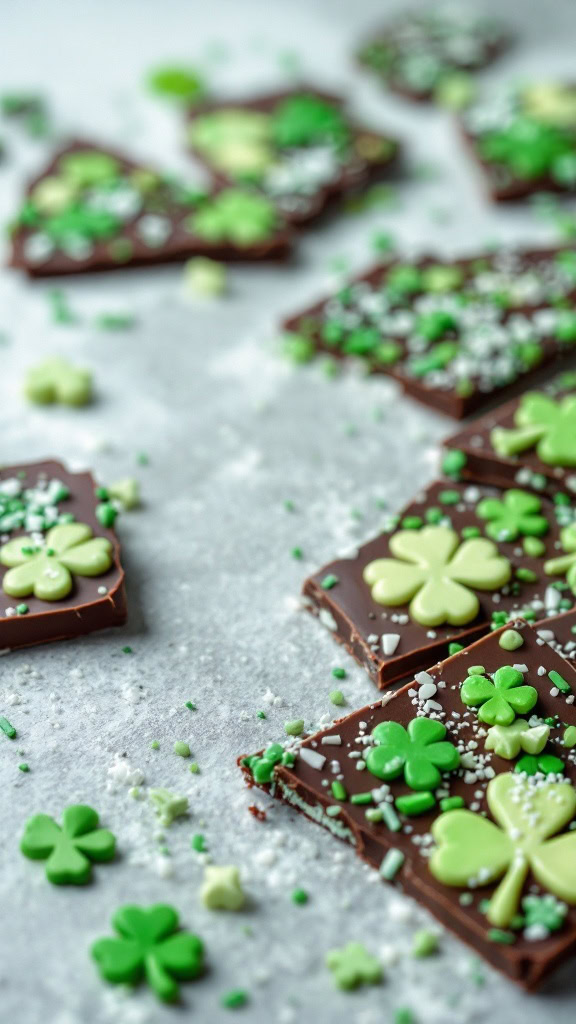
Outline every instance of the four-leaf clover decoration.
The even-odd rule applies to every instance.
[[[516,714],[525,714],[533,708],[536,703],[538,695],[534,687],[524,684],[524,676],[519,670],[509,666],[502,666],[494,674],[493,681],[483,675],[474,674],[469,676],[461,687],[460,696],[465,705],[479,708],[478,718],[489,725],[508,726],[514,721]]]
[[[100,576],[109,570],[112,564],[112,543],[106,538],[94,537],[91,527],[80,522],[56,525],[46,535],[45,542],[41,544],[29,537],[15,537],[0,548],[0,563],[9,568],[2,581],[3,591],[13,597],[25,597],[32,594],[39,599],[46,601],[55,601],[65,598],[72,589],[72,574],[87,577]]]
[[[193,145],[205,155],[215,167],[233,176],[257,178],[273,163],[273,152],[270,142],[270,116],[259,111],[236,108],[228,108],[210,112],[194,119],[190,128],[190,139]]]
[[[497,541],[514,541],[521,536],[542,536],[549,530],[549,524],[546,518],[540,514],[541,508],[541,501],[537,496],[518,489],[510,489],[503,493],[502,500],[495,498],[486,498],[479,502],[476,508],[476,514],[482,519],[487,521],[486,532],[491,538]]]
[[[144,977],[160,999],[169,1002],[175,1001],[179,995],[178,980],[195,979],[203,970],[203,944],[200,938],[179,928],[178,913],[169,905],[157,904],[147,908],[131,905],[120,907],[112,917],[112,924],[120,938],[102,938],[93,944],[91,952],[103,977],[110,982],[135,984]]]
[[[306,94],[299,94],[287,98],[275,108],[272,119],[272,133],[276,145],[283,148],[316,144],[323,142],[341,146],[348,142],[349,133],[345,118],[336,106],[317,96]]]
[[[277,214],[274,206],[266,197],[241,189],[231,188],[222,191],[212,199],[206,201],[196,213],[191,216],[190,223],[192,230],[202,238],[212,242],[229,241],[241,247],[247,247],[265,241],[272,234],[277,222]]]
[[[25,395],[31,401],[38,404],[46,404],[59,403],[72,406],[81,406],[87,404],[92,399],[92,374],[87,370],[71,365],[68,361],[58,358],[52,358],[29,370],[25,382]]]
[[[370,585],[373,600],[384,605],[396,606],[410,602],[410,616],[419,623],[428,626],[437,626],[443,624],[462,625],[473,620],[479,612],[478,597],[469,587],[481,590],[494,590],[504,585],[510,580],[511,568],[508,559],[499,555],[497,547],[486,538],[472,538],[461,543],[457,533],[449,528],[440,526],[427,526],[419,530],[401,530],[392,535],[388,546],[395,558],[382,558],[371,562],[364,568],[363,579]]]
[[[474,812],[464,809],[451,810],[440,815],[431,826],[436,847],[429,861],[430,871],[439,881],[448,886],[469,887],[492,884],[502,879],[490,900],[487,915],[489,921],[497,927],[506,928],[515,916],[529,869],[542,888],[570,904],[576,903],[576,833],[572,832],[550,839],[570,822],[576,811],[576,792],[570,784],[539,779],[535,780],[513,773],[504,773],[491,780],[487,788],[487,800],[490,811],[497,824]]]
[[[352,942],[340,949],[334,949],[329,951],[326,956],[326,964],[333,973],[335,983],[340,989],[352,989],[364,984],[375,984],[381,981],[382,975],[382,967],[379,961],[369,953],[361,943]]]
[[[54,884],[83,884],[89,882],[91,875],[91,861],[104,862],[113,859],[115,851],[115,836],[109,831],[98,827],[99,817],[95,810],[85,805],[71,805],[63,811],[61,828],[53,818],[45,814],[38,814],[28,820],[20,845],[21,852],[30,859],[46,860],[46,877]]]
[[[383,722],[376,726],[371,735],[378,745],[369,750],[366,759],[367,768],[375,776],[384,780],[394,779],[403,774],[405,782],[412,790],[423,791],[435,789],[441,783],[441,773],[451,771],[458,767],[460,759],[456,747],[450,742],[445,740],[446,728],[440,721],[423,717],[412,719],[406,728],[394,721]]]
[[[576,593],[576,525],[572,524],[563,528],[560,534],[560,538],[562,546],[566,554],[546,561],[544,564],[544,572],[548,575],[566,575],[566,579],[573,592]]]
[[[539,459],[548,465],[566,467],[576,467],[576,395],[568,395],[558,401],[540,392],[525,394],[520,401],[514,417],[517,429],[509,429],[497,427],[492,430],[490,438],[493,449],[499,454],[505,456],[513,456],[535,447]]]

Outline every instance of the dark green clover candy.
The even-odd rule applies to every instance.
[[[104,862],[113,859],[115,851],[115,837],[109,830],[98,828],[99,817],[96,811],[85,805],[71,805],[63,811],[61,828],[53,818],[45,814],[38,814],[28,820],[20,846],[22,853],[31,859],[46,860],[46,877],[54,884],[86,884],[91,878],[91,862]]]
[[[371,734],[377,745],[370,749],[366,757],[367,768],[374,776],[387,781],[397,778],[403,774],[405,782],[412,790],[427,791],[435,788],[441,783],[441,773],[452,771],[458,767],[460,759],[456,747],[450,742],[445,740],[446,727],[437,720],[420,717],[412,720],[406,729],[399,723],[392,721],[380,723]]]
[[[100,939],[91,946],[91,953],[103,978],[114,983],[135,984],[144,978],[160,999],[167,1002],[175,1002],[179,996],[178,980],[192,980],[202,972],[204,948],[201,940],[198,936],[179,929],[178,913],[169,905],[157,904],[146,908],[128,904],[118,909],[112,919],[112,925],[120,937]]]

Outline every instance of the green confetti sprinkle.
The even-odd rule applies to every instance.
[[[303,732],[304,726],[304,719],[296,720],[289,721],[284,723],[284,730],[287,735],[294,736],[299,736]]]
[[[15,727],[4,717],[0,717],[0,730],[10,739],[16,738],[17,733]]]
[[[230,1009],[238,1009],[246,1006],[249,1001],[248,993],[244,990],[240,989],[234,989],[236,990],[231,990],[223,995],[220,1000],[220,1003],[223,1008]]]
[[[203,834],[196,834],[192,836],[191,844],[192,848],[197,852],[202,853],[206,852],[207,848],[205,838]]]
[[[293,890],[291,897],[293,902],[298,905],[303,905],[308,902],[309,898],[307,891],[301,888],[297,888]]]
[[[332,676],[338,679],[345,679],[347,674],[345,669],[340,667],[334,667],[332,670]],[[338,692],[337,690],[333,692]]]
[[[330,692],[329,698],[332,704],[336,706],[341,706],[345,704],[345,699],[344,695],[341,690],[334,690]]]
[[[192,711],[196,711],[197,707],[192,701],[188,701],[185,703],[185,707]]]
[[[28,773],[30,770],[29,765],[26,763],[22,763],[18,765],[19,770],[24,773]]]
[[[185,742],[181,741],[176,741],[173,747],[174,753],[181,757],[186,758],[190,757],[191,753],[189,745]]]
[[[321,582],[321,587],[326,590],[329,590],[336,586],[339,582],[339,577],[333,574],[327,574]]]

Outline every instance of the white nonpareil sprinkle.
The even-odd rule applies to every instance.
[[[394,654],[398,647],[400,640],[400,635],[393,633],[382,634],[382,647],[384,655],[389,656]]]
[[[301,760],[302,760],[311,767],[320,770],[323,768],[326,761],[326,757],[318,752],[306,747],[301,747],[299,753]]]

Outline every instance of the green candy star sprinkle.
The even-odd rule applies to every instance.
[[[271,237],[277,225],[277,213],[273,204],[264,196],[239,189],[231,188],[224,190],[212,199],[204,201],[200,209],[190,217],[190,227],[200,237],[213,243],[228,241],[242,248],[258,245]]]
[[[341,948],[329,951],[326,956],[326,964],[333,974],[334,981],[337,987],[346,990],[350,990],[365,984],[378,984],[382,979],[383,972],[380,962],[368,952],[361,943],[352,942]]]
[[[80,885],[90,881],[93,862],[109,862],[115,855],[115,836],[109,831],[98,827],[99,818],[96,811],[85,805],[71,805],[63,811],[61,827],[52,817],[45,814],[35,815],[27,821],[20,845],[21,852],[30,859],[46,861],[46,876],[51,883],[61,885],[69,884]]]
[[[369,750],[365,760],[368,770],[378,778],[388,781],[403,775],[405,781],[412,790],[427,791],[435,788],[441,783],[441,773],[452,771],[458,767],[460,760],[456,747],[450,742],[445,740],[446,728],[440,721],[420,717],[412,720],[406,729],[395,721],[386,721],[376,726],[371,735],[377,745]]]
[[[461,809],[441,814],[434,822],[431,829],[436,847],[429,861],[430,870],[436,879],[446,885],[467,888],[471,885],[490,885],[502,879],[488,903],[487,918],[495,928],[507,928],[516,917],[523,887],[530,871],[541,888],[569,904],[576,904],[576,832],[568,832],[553,839],[572,819],[576,811],[576,792],[569,783],[530,778],[516,773],[503,773],[492,779],[487,786],[487,799],[490,813],[498,824],[472,811]]]
[[[533,536],[540,537],[548,532],[549,524],[546,518],[541,515],[541,500],[536,496],[527,492],[515,489],[505,491],[502,499],[488,498],[481,500],[476,507],[476,514],[487,523],[486,532],[494,541],[514,541],[522,536]]]
[[[27,372],[24,387],[25,396],[33,403],[44,405],[49,404],[60,404],[72,406],[82,406],[88,404],[92,399],[92,374],[87,370],[75,367],[65,360],[58,358],[52,358]]]
[[[206,908],[213,910],[220,909],[234,911],[241,910],[245,903],[245,896],[240,879],[239,869],[234,866],[221,866],[209,865],[205,867],[203,884],[200,893],[201,901]]]
[[[202,973],[204,954],[203,943],[199,937],[179,928],[179,917],[173,907],[163,904],[157,904],[146,908],[128,904],[118,909],[112,919],[112,925],[119,937],[100,939],[91,946],[91,954],[102,977],[112,983],[133,985],[145,979],[161,1001],[174,1002],[179,998],[179,981],[194,979]]]
[[[478,719],[490,725],[507,726],[513,722],[517,714],[525,714],[533,708],[537,701],[538,693],[534,687],[524,684],[524,676],[520,671],[510,666],[503,666],[494,673],[493,681],[485,675],[469,675],[460,690],[461,700],[465,705],[478,708]]]
[[[46,535],[45,542],[41,544],[29,537],[18,537],[9,541],[0,548],[0,563],[9,568],[2,581],[3,591],[13,597],[25,597],[32,594],[40,600],[49,601],[61,600],[72,591],[74,574],[83,577],[97,577],[107,572],[112,567],[112,543],[106,538],[93,537],[92,529],[88,525],[80,523],[70,523],[53,527]]]
[[[457,532],[442,526],[426,526],[418,530],[401,530],[391,536],[389,543],[391,553],[397,557],[377,559],[366,566],[363,574],[365,582],[370,586],[373,600],[380,604],[394,606],[410,603],[410,616],[422,625],[435,626],[443,624],[462,625],[473,620],[479,612],[479,599],[470,587],[482,590],[494,590],[504,585],[510,580],[511,568],[508,559],[500,556],[495,545],[484,538],[471,538],[461,543]]]
[[[538,391],[522,396],[514,417],[517,429],[493,428],[490,437],[492,447],[497,453],[506,457],[514,456],[533,448],[541,461],[551,466],[570,467],[576,466],[576,396],[570,394],[558,401]]]

